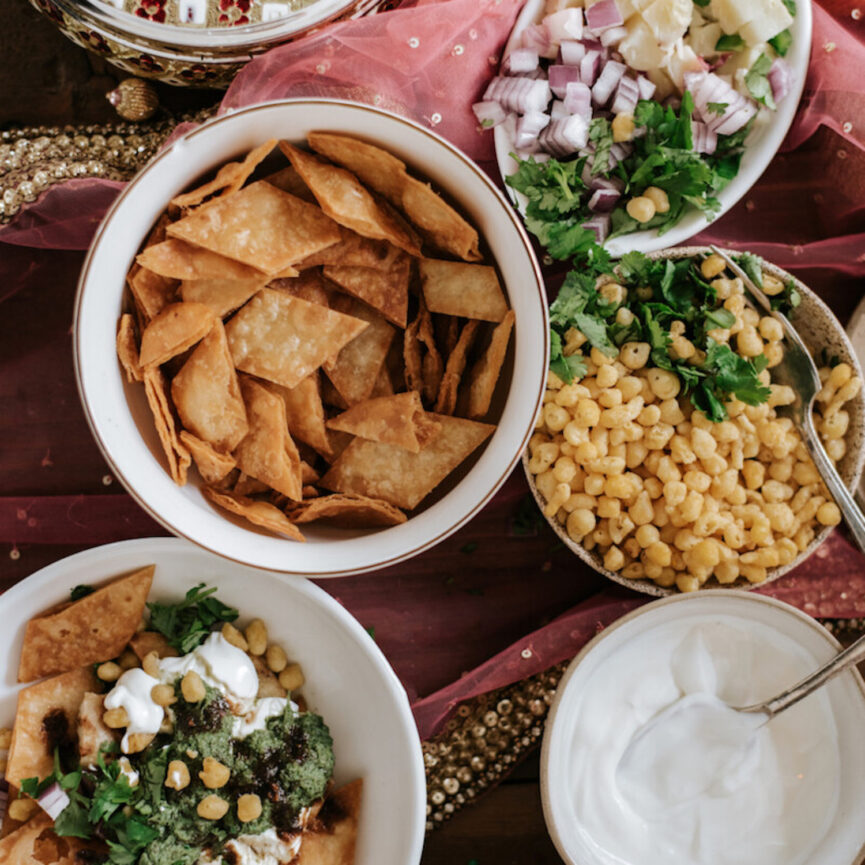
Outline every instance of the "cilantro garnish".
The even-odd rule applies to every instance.
[[[595,150],[592,163],[591,172],[593,176],[599,174],[605,176],[609,175],[609,161],[610,151],[614,142],[610,121],[602,117],[594,117],[590,122],[588,140],[595,143]]]
[[[184,600],[177,604],[162,604],[154,601],[147,604],[150,614],[150,627],[164,635],[169,643],[183,655],[192,651],[206,639],[215,624],[222,622],[231,622],[238,618],[238,611],[213,598],[216,588],[207,589],[202,582],[188,591]]]
[[[801,304],[801,295],[792,280],[787,280],[785,284],[785,288],[783,293],[770,297],[770,302],[772,310],[777,310],[788,316]]]
[[[82,585],[77,585],[70,590],[70,600],[74,602],[91,594],[96,590],[91,585],[80,584]]]
[[[767,76],[773,61],[765,54],[761,54],[745,75],[745,83],[752,97],[771,109],[776,109],[772,88]]]
[[[744,253],[733,258],[739,266],[759,288],[763,288],[762,266],[762,262],[760,258],[752,253]]]
[[[785,7],[791,16],[795,17],[797,13],[797,9],[796,0],[782,0]]]
[[[729,103],[717,102],[707,102],[707,109],[711,112],[715,114],[720,116],[724,114],[729,106]]]
[[[715,50],[720,52],[729,51],[738,51],[745,47],[745,43],[741,36],[737,34],[724,34],[716,41]]]

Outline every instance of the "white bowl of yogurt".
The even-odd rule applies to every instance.
[[[712,724],[669,724],[669,764],[644,773],[621,761],[629,744],[653,717],[677,701],[701,704],[718,699],[733,707],[749,706],[777,695],[831,658],[841,646],[820,624],[788,604],[746,592],[713,590],[694,595],[675,596],[644,606],[604,631],[581,651],[564,675],[550,713],[541,756],[541,790],[546,823],[560,856],[572,865],[858,865],[865,859],[865,685],[857,671],[850,670],[755,732],[739,759],[720,774],[705,771],[726,731]]]

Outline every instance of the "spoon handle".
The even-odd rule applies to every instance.
[[[846,649],[838,654],[823,666],[781,694],[759,707],[755,706],[750,710],[760,710],[766,712],[770,718],[788,708],[807,696],[837,674],[851,666],[865,660],[865,634]]]

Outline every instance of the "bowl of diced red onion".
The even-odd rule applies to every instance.
[[[507,44],[500,68],[474,109],[482,128],[494,127],[497,162],[512,199],[554,258],[567,258],[582,227],[616,257],[631,249],[646,253],[683,243],[733,206],[759,178],[779,148],[793,120],[807,72],[811,38],[811,0],[617,0],[559,0],[527,0]],[[578,227],[562,242],[562,226]]]

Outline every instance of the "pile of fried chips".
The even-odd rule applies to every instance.
[[[374,145],[336,133],[310,133],[308,150],[279,141],[289,165],[255,180],[251,176],[278,143],[268,140],[240,161],[222,166],[212,180],[175,198],[153,228],[127,277],[132,303],[118,324],[117,352],[129,380],[143,383],[172,478],[182,486],[193,460],[212,504],[264,528],[302,542],[301,524],[319,520],[349,528],[377,528],[398,524],[491,435],[495,427],[487,422],[515,322],[494,266],[482,263],[477,231],[428,185],[411,176],[398,158]]]

